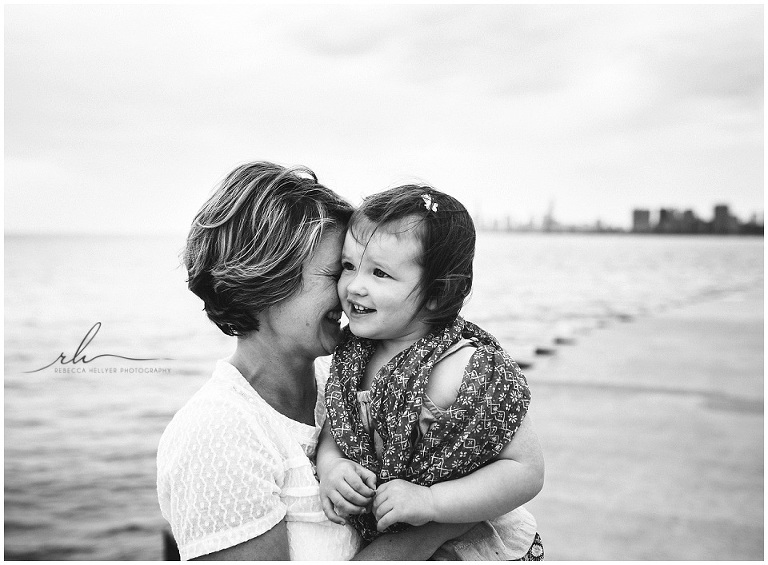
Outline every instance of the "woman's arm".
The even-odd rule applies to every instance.
[[[273,528],[258,536],[237,545],[192,559],[193,560],[211,560],[234,561],[246,560],[263,561],[277,561],[290,560],[287,532],[287,527],[285,521],[281,520]]]
[[[459,537],[474,527],[475,523],[449,524],[431,522],[423,526],[411,528],[402,532],[381,535],[357,554],[352,560],[369,560],[373,561],[400,560],[426,561],[447,541]]]
[[[531,500],[542,489],[544,477],[544,463],[540,446],[529,416],[526,416],[511,441],[493,462],[464,477],[424,487],[400,480],[393,480],[379,487],[374,502],[373,509],[378,522],[378,529],[382,531],[394,523],[401,522],[418,525],[437,520],[447,523],[475,522],[494,518],[504,514]]]
[[[476,524],[443,524],[431,523],[423,526],[412,528],[403,532],[381,535],[357,554],[352,560],[385,561],[383,560],[415,560],[426,561],[445,542],[460,536],[471,529]],[[234,561],[246,560],[259,561],[275,561],[290,560],[288,548],[287,530],[285,521],[281,521],[270,530],[257,537],[232,547],[199,557],[192,560],[211,560]]]

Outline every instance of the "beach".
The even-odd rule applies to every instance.
[[[629,319],[573,337],[574,344],[558,346],[553,356],[539,358],[527,372],[533,396],[531,414],[544,451],[547,469],[544,490],[526,507],[536,516],[548,560],[762,560],[764,556],[764,448],[763,375],[764,358],[763,291],[756,289]]]
[[[538,520],[548,559],[697,558],[762,557],[763,238],[733,238],[481,233],[478,241],[474,292],[464,315],[498,337],[517,360],[534,363],[526,369],[533,395],[531,411],[548,462],[545,490],[529,505]],[[230,356],[235,344],[206,319],[199,299],[186,289],[186,274],[177,264],[183,236],[134,236],[6,236],[5,383],[5,558],[12,560],[156,560],[162,557],[161,531],[168,526],[157,505],[156,454],[159,437],[178,409],[208,380],[216,360]],[[101,329],[87,350],[88,359],[105,353],[158,360],[142,362],[101,356],[92,363],[57,365],[30,373],[73,351],[98,320]],[[573,345],[554,345],[554,337],[573,337]],[[539,348],[556,352],[550,356],[533,353]]]

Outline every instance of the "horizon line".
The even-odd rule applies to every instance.
[[[60,230],[56,231],[42,230],[10,230],[6,229],[3,236],[10,237],[39,236],[101,236],[99,235],[113,236],[185,236],[188,234],[188,230],[180,231],[109,231],[105,230],[91,231],[72,231]]]

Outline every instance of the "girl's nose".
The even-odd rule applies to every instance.
[[[364,282],[361,277],[356,273],[347,286],[347,291],[348,293],[360,296],[365,296],[367,293]]]

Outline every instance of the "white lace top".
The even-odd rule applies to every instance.
[[[315,426],[306,425],[288,418],[275,410],[261,398],[234,366],[225,361],[218,361],[212,377],[173,418],[160,440],[157,461],[157,489],[162,514],[171,525],[182,559],[186,560],[236,545],[263,534],[284,519],[287,525],[291,560],[349,560],[361,546],[360,538],[351,526],[342,526],[329,522],[322,511],[313,461],[320,430],[325,419],[324,391],[328,370],[328,359],[321,359],[316,364],[318,399],[315,409]]]

